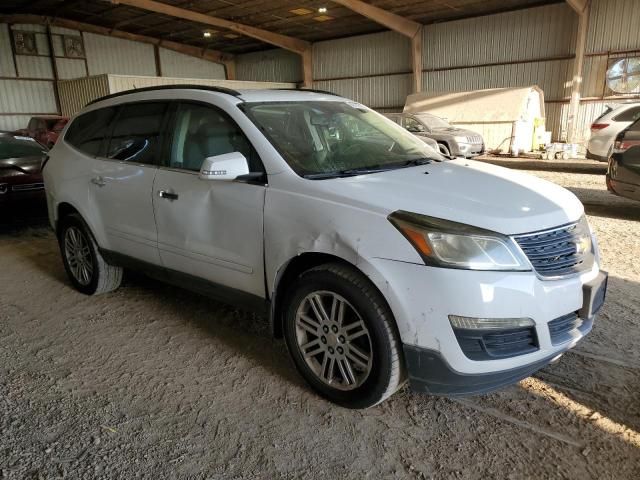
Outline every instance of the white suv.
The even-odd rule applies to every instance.
[[[482,393],[513,383],[553,361],[591,330],[595,314],[604,301],[607,275],[599,269],[597,244],[584,215],[582,205],[573,194],[549,182],[495,166],[467,160],[446,160],[398,125],[362,105],[328,93],[308,91],[234,91],[217,88],[177,86],[124,92],[94,102],[72,120],[43,168],[51,223],[58,236],[64,264],[73,286],[85,294],[103,293],[119,287],[124,267],[138,269],[179,286],[262,311],[270,320],[275,337],[284,337],[296,367],[315,390],[332,401],[354,409],[375,405],[391,395],[408,379],[414,390],[443,395]]]
[[[600,161],[607,162],[613,151],[614,143],[618,134],[628,127],[640,117],[640,102],[635,101],[616,105],[607,106],[604,113],[593,122],[591,126],[591,135],[588,144],[586,157],[592,159]]]

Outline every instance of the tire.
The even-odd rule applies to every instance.
[[[365,276],[354,268],[337,263],[328,263],[304,272],[293,287],[284,310],[284,336],[290,354],[297,369],[312,388],[323,397],[342,406],[355,409],[371,407],[384,401],[402,386],[406,377],[401,345],[392,314],[384,298]]]
[[[58,234],[58,240],[65,269],[72,284],[79,291],[87,295],[93,295],[105,293],[115,290],[120,286],[123,275],[123,269],[109,264],[104,260],[92,235],[84,222],[79,215],[73,214],[62,218]],[[80,266],[77,260],[78,251],[76,248],[76,257],[73,256],[74,246],[79,246],[80,251],[85,252],[80,263],[85,264]]]

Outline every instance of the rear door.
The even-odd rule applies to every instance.
[[[205,158],[233,152],[241,152],[248,160],[250,172],[264,173],[264,168],[254,149],[240,128],[226,112],[210,104],[181,102],[176,108],[170,128],[172,134],[164,164],[158,171],[155,181],[153,198],[158,234],[158,244],[163,265],[169,269],[264,298],[263,237],[263,211],[266,186],[258,182],[200,180],[199,171]]]
[[[160,261],[157,246],[157,233],[154,216],[152,196],[153,186],[164,137],[169,103],[160,101],[146,101],[127,104],[120,107],[110,133],[101,148],[101,154],[95,161],[91,180],[91,192],[104,229],[107,242],[106,249],[146,262],[159,265]]]

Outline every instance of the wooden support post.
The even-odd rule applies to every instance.
[[[423,68],[422,49],[423,26],[421,24],[360,0],[333,0],[333,1],[378,23],[409,38],[411,42],[412,65],[413,77],[412,88],[414,92],[420,92],[422,89],[422,72]]]
[[[571,96],[568,115],[567,138],[568,143],[576,143],[580,140],[577,125],[583,81],[583,69],[589,20],[590,6],[588,2],[584,5],[580,5],[581,11],[578,12],[579,18],[577,38],[575,52],[575,57],[571,82]]]
[[[312,49],[310,46],[302,55],[302,62],[303,84],[303,88],[313,88],[313,64]]]
[[[423,42],[423,28],[421,27],[411,40],[413,79],[413,92],[417,93],[422,91],[422,82],[423,60],[423,48],[422,50]]]
[[[236,80],[236,64],[235,59],[233,59],[226,62],[225,63],[226,79],[229,80]]]

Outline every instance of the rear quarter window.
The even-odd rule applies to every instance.
[[[614,121],[625,122],[633,122],[640,118],[640,105],[635,107],[630,108],[619,114],[613,118]]]
[[[82,152],[90,156],[97,156],[104,139],[108,135],[110,122],[114,119],[117,110],[115,106],[101,109],[88,112],[77,117],[70,126],[65,136],[65,141]]]

